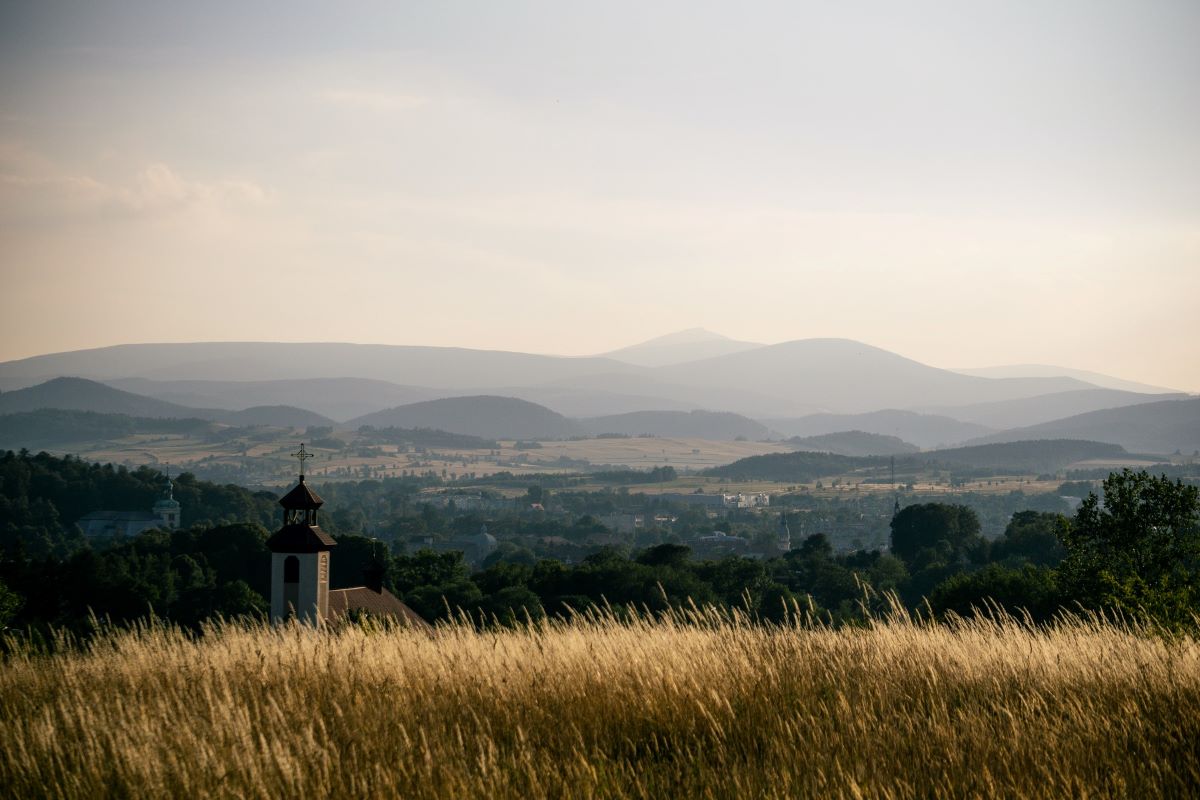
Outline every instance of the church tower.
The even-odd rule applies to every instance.
[[[781,552],[786,553],[792,549],[791,540],[791,534],[785,513],[781,513],[777,541],[778,548]]]
[[[180,524],[180,503],[173,496],[173,484],[167,474],[167,489],[166,496],[156,501],[153,507],[153,512],[160,523],[160,527],[166,530],[177,530]]]
[[[292,455],[300,459],[301,466],[298,484],[278,501],[284,510],[284,525],[266,543],[272,554],[271,579],[271,621],[278,623],[294,617],[306,623],[320,626],[329,616],[329,590],[330,550],[337,544],[331,536],[320,529],[317,523],[317,512],[324,501],[306,485],[303,468],[304,459],[312,457],[301,444],[300,451]]]

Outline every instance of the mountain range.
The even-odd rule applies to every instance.
[[[697,328],[601,355],[577,358],[458,348],[320,343],[202,343],[129,345],[60,353],[0,364],[0,413],[55,407],[160,418],[186,416],[232,424],[434,427],[492,438],[527,438],[600,433],[636,433],[716,439],[810,437],[852,431],[894,437],[923,449],[1006,436],[1061,435],[1111,441],[1100,427],[1114,425],[1141,404],[1149,410],[1120,429],[1123,445],[1139,451],[1190,449],[1189,416],[1195,407],[1162,405],[1189,399],[1185,395],[1131,391],[1121,379],[1095,375],[1107,388],[1080,378],[1095,374],[1050,367],[992,377],[935,368],[867,344],[843,339],[808,339],[769,345],[733,340]],[[1081,421],[1078,434],[1064,420],[1112,410],[1113,416]],[[1168,410],[1183,417],[1165,426],[1152,420]]]

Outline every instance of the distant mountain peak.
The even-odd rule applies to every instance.
[[[701,327],[694,327],[653,338],[631,346],[636,347],[659,345],[685,344],[701,342],[722,341],[736,341],[731,338]]]
[[[653,367],[676,364],[756,349],[765,346],[758,343],[739,341],[700,327],[695,327],[657,337],[604,354],[605,357],[640,366]]]

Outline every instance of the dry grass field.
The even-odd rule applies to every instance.
[[[432,636],[411,631],[351,628],[335,632],[224,626],[196,639],[163,627],[113,633],[52,656],[19,651],[0,668],[0,788],[11,797],[446,797],[640,797],[1184,797],[1200,792],[1200,647],[1194,638],[1169,639],[1094,621],[1071,621],[1038,631],[1011,620],[932,626],[897,617],[860,629],[834,630],[817,626],[759,627],[737,618],[700,614],[624,625],[598,617],[519,630],[478,632],[465,623],[443,627]]]

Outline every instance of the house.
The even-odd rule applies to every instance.
[[[487,557],[496,550],[498,542],[489,532],[485,523],[476,534],[462,535],[440,540],[428,534],[416,537],[412,540],[412,544],[418,549],[426,549],[438,552],[451,552],[458,551],[463,553],[464,561],[471,566],[480,566]]]

